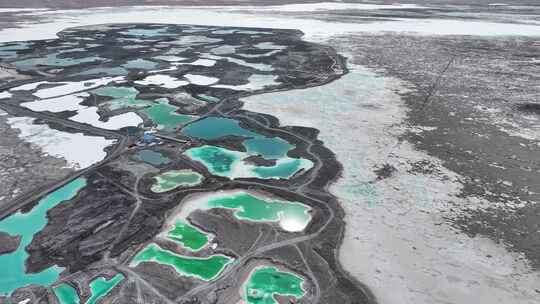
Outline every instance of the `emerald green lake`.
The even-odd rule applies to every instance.
[[[158,129],[163,130],[174,130],[174,129],[182,126],[187,123],[196,119],[196,116],[181,114],[175,112],[179,109],[178,108],[170,104],[167,99],[157,99],[157,103],[153,103],[148,107],[141,111],[147,116],[155,123]]]
[[[131,267],[135,267],[142,262],[153,262],[173,267],[179,275],[186,276],[195,277],[205,281],[209,281],[215,279],[224,269],[228,265],[235,259],[224,255],[215,255],[205,258],[197,258],[180,255],[168,250],[164,249],[153,243],[147,246],[134,257],[130,265]]]
[[[167,171],[158,175],[154,177],[155,181],[154,185],[152,185],[151,190],[156,193],[161,193],[173,190],[179,187],[187,187],[194,186],[200,184],[203,179],[202,175],[194,171],[189,169],[183,170],[173,170]]]
[[[208,234],[193,226],[181,220],[177,220],[174,225],[174,226],[167,234],[168,238],[177,242],[181,244],[185,248],[189,250],[194,252],[198,251],[206,246],[209,242],[210,238]]]
[[[304,230],[311,220],[310,207],[300,203],[272,199],[255,195],[242,191],[238,191],[235,193],[225,193],[222,195],[217,195],[208,200],[203,209],[224,208],[234,210],[234,215],[237,219],[258,222],[278,222],[284,230],[292,232]]]
[[[160,153],[152,150],[141,150],[136,153],[135,153],[134,157],[135,159],[143,161],[153,165],[160,165],[167,164],[171,162],[171,160]]]
[[[29,255],[24,248],[31,243],[33,236],[44,228],[48,222],[47,215],[47,211],[64,201],[71,199],[86,185],[86,179],[79,178],[49,194],[39,201],[35,207],[27,213],[18,212],[0,221],[0,230],[14,236],[21,235],[21,243],[15,252],[7,254],[0,255],[0,269],[2,269],[2,274],[0,277],[0,294],[11,294],[15,289],[32,284],[48,286],[57,280],[59,274],[63,271],[62,267],[54,266],[46,269],[41,272],[29,274],[25,272],[25,261]]]
[[[200,147],[194,148],[187,150],[184,154],[193,159],[202,162],[206,166],[211,174],[221,176],[229,177],[232,170],[232,166],[240,161],[244,153],[229,150],[214,146],[205,145]]]
[[[86,302],[86,304],[93,304],[98,303],[99,300],[105,296],[116,286],[124,279],[124,274],[117,274],[109,280],[103,277],[99,277],[95,279],[90,283],[90,287],[92,295]]]
[[[99,277],[91,281],[90,284],[91,295],[85,303],[86,304],[96,304],[112,290],[116,286],[125,278],[123,274],[118,274],[108,280],[103,277]],[[80,300],[79,296],[75,288],[68,284],[64,283],[53,288],[54,293],[61,304],[79,304]]]
[[[64,283],[61,284],[53,288],[53,291],[57,298],[60,303],[61,304],[80,304],[80,299],[78,294],[75,288],[68,284]]]
[[[262,267],[254,270],[246,284],[244,294],[244,300],[250,304],[278,304],[277,300],[273,297],[276,295],[289,296],[299,299],[305,295],[305,291],[302,286],[304,282],[302,278],[294,274],[280,271],[274,267]]]

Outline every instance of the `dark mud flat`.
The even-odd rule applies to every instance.
[[[123,80],[106,86],[137,89],[134,102],[144,101],[143,110],[128,104],[114,110],[108,106],[114,99],[89,90],[81,105],[98,107],[101,122],[129,111],[139,113],[145,122],[138,127],[108,130],[74,119],[76,112],[30,111],[21,103],[34,100],[38,89],[13,91],[13,97],[0,102],[0,106],[11,114],[38,117],[49,126],[69,132],[76,130],[118,139],[118,143],[108,149],[107,159],[77,174],[86,179],[86,186],[74,197],[48,210],[46,226],[35,235],[27,250],[30,255],[26,263],[27,272],[39,272],[55,265],[66,267],[52,286],[23,286],[13,293],[13,299],[28,298],[39,303],[59,303],[53,292],[67,283],[87,299],[91,293],[88,288],[99,277],[111,278],[120,272],[125,278],[102,297],[106,303],[222,303],[241,300],[245,280],[256,267],[271,265],[300,276],[304,281],[304,294],[296,303],[370,303],[374,299],[362,284],[351,279],[338,263],[336,253],[343,234],[343,212],[337,200],[325,190],[339,174],[341,167],[332,153],[317,138],[317,130],[297,127],[280,128],[277,118],[243,110],[239,97],[275,91],[322,85],[338,78],[346,72],[345,62],[332,48],[302,41],[300,32],[291,30],[138,24],[124,24],[72,28],[61,32],[58,39],[29,42],[31,47],[16,52],[1,62],[32,78],[27,81],[7,79],[0,84],[3,90],[39,81],[48,81],[40,89],[55,87],[59,83],[82,83],[113,75]],[[239,153],[244,152],[246,136],[232,135],[206,139],[182,133],[182,124],[172,128],[158,128],[159,144],[136,144],[144,129],[159,124],[143,113],[144,107],[155,105],[164,97],[177,115],[185,114],[196,115],[194,124],[208,117],[226,118],[236,122],[240,128],[263,138],[280,138],[293,147],[286,153],[288,158],[309,160],[314,165],[297,171],[287,178],[266,179],[255,176],[232,178],[213,174],[203,163],[194,161],[185,155],[186,150],[210,145]],[[164,231],[185,203],[194,197],[222,190],[245,190],[311,207],[311,220],[304,230],[295,232],[286,231],[274,223],[240,221],[227,209],[198,210],[187,217],[191,223],[215,236],[216,243],[198,252],[191,252],[163,236]],[[235,260],[215,278],[207,281],[177,273],[172,267],[148,261],[132,266],[133,258],[148,244],[155,244],[178,255],[200,258],[219,253]],[[192,170],[204,177],[200,184],[176,188],[168,192],[156,193],[151,190],[157,175],[172,170]],[[152,75],[166,76],[170,79],[189,79],[188,74],[217,78],[217,84],[191,83],[176,87],[144,82]],[[36,198],[17,200],[0,209],[1,218],[7,218],[16,210],[35,208]],[[250,155],[244,163],[262,168],[274,166],[279,160]],[[142,151],[150,151],[155,159],[140,157]],[[257,84],[253,77],[267,81],[263,85]],[[182,63],[171,64],[171,58]],[[279,296],[284,302],[288,296]]]
[[[405,138],[422,150],[442,160],[445,166],[464,177],[462,196],[485,198],[491,204],[484,208],[467,210],[460,216],[449,215],[448,220],[470,236],[482,235],[503,243],[512,251],[523,253],[534,269],[540,268],[540,209],[534,202],[539,201],[540,157],[534,122],[538,117],[537,98],[539,94],[540,68],[534,59],[540,51],[540,41],[534,38],[520,37],[427,37],[394,35],[352,36],[358,46],[354,48],[354,58],[358,63],[379,69],[387,75],[403,79],[412,84],[415,90],[403,96],[409,108],[408,124],[412,126],[426,126],[431,128],[419,134],[411,132]],[[415,165],[417,172],[430,171],[430,163]]]

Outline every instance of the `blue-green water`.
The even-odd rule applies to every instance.
[[[104,297],[116,286],[124,279],[124,274],[117,274],[109,280],[103,277],[99,277],[95,279],[90,283],[90,287],[92,294],[90,298],[86,302],[86,304],[93,304],[97,303]]]
[[[312,166],[307,167],[302,163],[308,160],[289,158],[286,159],[280,159],[275,166],[266,167],[262,166],[257,167],[253,169],[257,177],[264,179],[279,178],[288,178],[292,176],[301,169],[308,169]]]
[[[207,146],[209,145],[190,149],[185,152],[188,157],[201,162],[207,167],[210,173],[214,175],[221,176],[229,177],[233,168],[231,167],[240,161],[242,157],[242,153],[240,152],[233,151],[214,146]]]
[[[39,201],[37,205],[29,212],[25,214],[18,212],[0,221],[0,231],[6,232],[14,236],[18,235],[22,236],[20,245],[16,251],[8,254],[0,255],[0,268],[2,273],[0,276],[0,294],[11,294],[15,289],[32,284],[36,284],[44,286],[48,286],[56,281],[63,268],[56,266],[48,268],[41,272],[33,274],[29,274],[25,272],[25,261],[29,255],[24,248],[31,243],[33,236],[44,228],[48,222],[47,215],[47,211],[64,201],[71,199],[86,185],[86,179],[79,178],[51,193]]]
[[[211,140],[217,139],[225,136],[232,135],[248,137],[257,137],[261,135],[245,129],[240,126],[238,121],[232,119],[220,117],[208,117],[192,123],[183,128],[182,132],[186,135],[202,139]]]
[[[102,67],[100,68],[94,68],[86,70],[77,74],[78,75],[91,75],[104,74],[110,76],[123,76],[128,74],[128,70],[124,68],[120,67]]]
[[[135,159],[136,159],[149,163],[153,165],[161,165],[170,163],[171,161],[170,159],[164,156],[160,153],[155,151],[149,150],[142,150],[140,151],[139,151],[134,155]]]
[[[170,104],[168,100],[164,98],[156,100],[158,102],[154,103],[150,106],[142,110],[143,113],[156,124],[156,127],[161,130],[170,131],[174,130],[176,128],[180,127],[189,122],[197,118],[196,116],[177,113],[178,108]]]
[[[312,162],[306,159],[298,159],[287,157],[282,157],[277,160],[275,165],[267,167],[248,164],[242,160],[250,156],[248,153],[230,150],[215,146],[206,145],[204,146],[192,148],[183,153],[188,157],[205,165],[210,173],[217,176],[227,177],[232,179],[239,178],[248,178],[277,179],[282,178],[286,179],[291,177],[299,171],[303,169],[308,170],[313,166]]]
[[[95,56],[86,57],[82,58],[60,58],[56,57],[61,53],[52,53],[54,54],[49,54],[44,57],[36,58],[31,58],[14,62],[17,67],[33,67],[39,65],[51,66],[58,67],[67,67],[77,65],[84,63],[96,62],[97,61],[102,61],[102,58]]]
[[[260,155],[267,159],[276,159],[286,157],[288,152],[295,147],[283,139],[276,137],[272,138],[266,137],[256,137],[258,138],[249,139],[244,141],[243,144],[246,148],[248,154],[255,155]]]
[[[70,285],[65,283],[63,283],[53,288],[53,291],[57,298],[60,303],[61,304],[80,304],[80,299],[79,297],[76,289]]]
[[[96,278],[90,282],[91,297],[84,303],[87,304],[94,304],[98,303],[104,297],[116,286],[125,278],[123,274],[118,274],[108,280],[103,277]],[[80,304],[80,298],[75,288],[68,284],[64,283],[53,288],[54,293],[61,304]]]
[[[290,150],[295,147],[279,137],[270,138],[241,127],[238,121],[232,119],[220,117],[208,117],[192,123],[183,128],[182,132],[186,135],[202,139],[213,140],[226,136],[241,136],[249,138],[243,141],[249,155],[260,155],[267,159],[275,159],[285,157]]]

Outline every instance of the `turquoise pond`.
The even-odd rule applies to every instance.
[[[207,145],[187,150],[184,154],[194,160],[200,162],[205,165],[210,173],[217,176],[227,177],[232,179],[239,178],[281,179],[288,179],[301,170],[308,170],[313,166],[312,162],[306,159],[300,159],[285,157],[277,159],[274,165],[266,167],[252,164],[245,162],[242,160],[250,156],[248,153],[230,150],[214,146]]]
[[[260,155],[267,159],[276,159],[286,157],[288,152],[295,147],[283,139],[276,137],[272,138],[264,137],[257,137],[243,141],[243,144],[246,148],[248,154],[253,155]]]
[[[151,120],[152,120],[158,129],[166,131],[171,131],[184,125],[196,119],[196,116],[177,113],[178,107],[171,105],[167,99],[163,98],[156,100],[157,103],[152,103],[150,106],[143,109],[140,111],[144,114]]]
[[[221,117],[207,117],[189,124],[182,129],[182,133],[188,136],[206,140],[214,140],[229,136],[235,136],[246,137],[242,142],[247,152],[235,151],[215,146],[208,145],[187,150],[184,154],[192,159],[203,163],[208,169],[211,174],[231,178],[255,178],[268,179],[289,178],[301,170],[309,170],[313,165],[312,161],[288,157],[287,153],[295,147],[280,137],[268,137],[246,129],[241,126],[239,122],[233,119]],[[276,164],[269,166],[260,166],[242,161],[251,156],[259,156],[268,160],[274,160]]]
[[[77,75],[91,75],[104,74],[110,76],[123,76],[128,74],[128,70],[124,68],[120,67],[102,67],[98,68],[92,68],[76,74]]]
[[[208,117],[192,123],[182,129],[182,133],[189,136],[207,140],[214,140],[222,137],[231,135],[249,137],[257,137],[261,135],[250,131],[241,127],[238,121],[232,119],[220,117]]]
[[[295,147],[279,137],[268,137],[251,131],[241,127],[238,121],[232,119],[220,117],[209,117],[193,122],[182,129],[183,133],[188,136],[208,140],[214,140],[226,136],[238,136],[247,137],[248,139],[244,140],[243,144],[246,148],[249,155],[260,155],[266,159],[275,159],[285,157],[290,150]]]
[[[29,255],[24,248],[30,244],[35,234],[42,230],[47,225],[47,211],[64,201],[71,199],[87,184],[85,178],[79,178],[51,193],[39,201],[37,205],[31,210],[25,214],[18,212],[0,221],[0,231],[5,232],[13,236],[21,236],[21,242],[17,250],[12,253],[0,255],[0,263],[2,271],[0,278],[0,294],[11,294],[15,289],[32,284],[36,284],[44,286],[49,286],[57,280],[63,268],[56,266],[48,268],[41,272],[30,274],[25,272],[25,262]]]
[[[112,279],[107,279],[103,277],[96,278],[90,282],[91,297],[84,303],[87,304],[96,304],[112,290],[116,286],[125,278],[123,274],[118,274],[111,278]],[[68,284],[64,283],[52,288],[60,304],[80,304],[81,302],[78,294],[75,288]]]
[[[142,150],[135,153],[134,157],[135,159],[143,161],[153,165],[162,165],[167,164],[171,162],[171,159],[168,158],[159,152],[154,151],[150,150]]]

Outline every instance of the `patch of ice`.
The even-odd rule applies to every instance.
[[[224,45],[214,48],[213,48],[209,51],[213,54],[220,55],[230,54],[234,54],[236,52],[236,48],[240,47],[236,45]]]
[[[219,56],[207,53],[201,53],[200,55],[201,57],[216,60],[226,60],[232,63],[252,68],[260,71],[269,72],[274,70],[272,66],[267,64],[261,63],[251,63],[241,59],[223,56]],[[260,56],[255,56],[258,57]]]
[[[43,11],[48,9],[29,8],[0,8],[0,13],[15,12],[28,12]]]
[[[279,85],[280,83],[276,81],[279,76],[269,75],[265,75],[253,74],[248,79],[249,84],[237,85],[227,85],[221,84],[213,85],[213,87],[218,88],[222,88],[234,90],[238,90],[254,91],[263,89],[269,86]]]
[[[55,98],[39,100],[28,102],[21,103],[21,105],[34,111],[48,111],[52,112],[73,111],[78,111],[84,107],[79,104],[90,94],[84,92],[77,94],[64,96]]]
[[[12,96],[12,94],[7,91],[3,91],[5,92],[0,92],[0,99],[4,99],[11,98]]]
[[[46,81],[41,81],[39,82],[30,83],[18,86],[10,89],[10,91],[30,91],[34,90],[42,84],[50,83]]]
[[[285,46],[277,45],[272,42],[263,42],[261,43],[256,44],[253,46],[260,49],[279,50],[283,50],[287,48],[287,46]]]
[[[220,80],[218,78],[192,74],[185,74],[184,76],[190,83],[198,85],[205,86],[211,85],[216,83]]]
[[[69,118],[70,120],[91,125],[100,128],[114,130],[131,126],[135,127],[144,122],[142,118],[135,113],[131,112],[121,114],[109,117],[107,121],[102,121],[100,118],[97,107],[91,107],[79,104],[90,94],[84,92],[77,94],[64,96],[55,98],[38,100],[35,101],[22,103],[21,105],[35,111],[48,111],[53,112],[72,111],[76,111],[77,114]]]
[[[72,94],[78,92],[90,90],[98,87],[106,85],[112,82],[119,82],[124,80],[124,77],[103,77],[105,78],[94,79],[77,82],[41,82],[57,86],[38,90],[32,95],[42,98],[49,98],[66,95]],[[32,83],[28,86],[31,87]]]
[[[109,117],[107,121],[101,121],[96,107],[89,107],[80,109],[76,115],[69,119],[81,123],[86,123],[96,127],[111,130],[115,130],[126,127],[136,127],[144,122],[143,121],[142,118],[137,114],[133,112],[129,112]]]
[[[12,117],[7,119],[8,124],[12,127],[20,130],[20,138],[39,147],[45,153],[52,156],[64,158],[68,163],[70,168],[82,169],[90,166],[104,159],[106,155],[104,148],[114,143],[116,141],[96,136],[88,136],[81,133],[71,133],[55,130],[44,124],[35,124],[35,119],[27,117]]]
[[[166,75],[151,75],[153,76],[148,76],[144,79],[143,80],[135,81],[136,84],[145,85],[152,85],[159,86],[170,89],[174,89],[179,87],[184,86],[189,84],[189,82],[173,77]]]
[[[178,56],[170,55],[164,55],[160,56],[157,56],[153,58],[169,62],[176,62],[181,61],[189,59],[187,58]]]
[[[195,65],[209,67],[214,66],[216,62],[215,60],[207,59],[198,59],[193,62],[184,62],[176,63],[174,64],[183,65]]]

